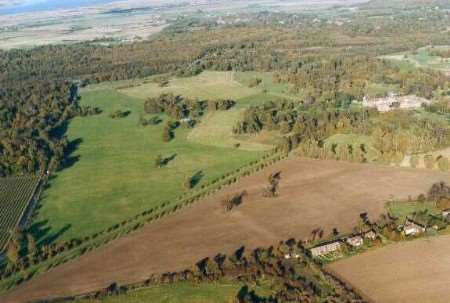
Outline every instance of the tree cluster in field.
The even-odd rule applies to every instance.
[[[163,94],[158,97],[147,99],[144,105],[144,109],[147,114],[159,114],[164,113],[170,116],[171,118],[179,120],[186,119],[190,119],[194,120],[203,116],[206,111],[227,110],[233,107],[236,102],[232,100],[212,100],[202,101],[186,98],[172,94]]]
[[[233,130],[235,134],[248,134],[257,133],[263,130],[277,130],[284,134],[295,133],[311,138],[321,139],[329,135],[345,131],[361,131],[369,118],[373,115],[378,115],[375,111],[366,109],[340,108],[335,104],[308,104],[294,101],[281,100],[265,102],[263,105],[249,107],[245,112],[243,118],[235,126]]]
[[[442,73],[430,70],[403,70],[392,62],[366,56],[322,56],[312,56],[304,58],[297,63],[295,67],[284,73],[278,75],[278,81],[290,83],[294,86],[293,91],[304,93],[306,102],[348,102],[354,100],[362,100],[368,93],[369,85],[393,85],[399,87],[398,93],[402,95],[412,94],[430,99],[438,89],[448,88],[448,81]]]
[[[103,112],[101,108],[97,107],[87,106],[79,106],[77,111],[79,116],[83,117],[99,115],[100,114]]]
[[[130,111],[114,110],[116,111],[111,112],[109,116],[110,116],[110,118],[114,119],[118,119],[127,117],[130,113]]]
[[[268,183],[270,183],[264,188],[263,195],[264,197],[268,197],[270,198],[278,196],[279,192],[279,184],[281,180],[281,172],[279,171],[273,173],[269,175],[268,179]]]
[[[37,81],[33,84],[21,83],[7,87],[0,88],[0,177],[10,175],[38,172],[48,168],[56,169],[64,157],[64,153],[69,143],[64,134],[64,130],[69,120],[78,113],[76,86],[66,82],[57,82]]]
[[[427,197],[430,201],[433,201],[437,203],[438,208],[442,209],[443,210],[450,209],[450,186],[444,182],[440,182],[432,185],[432,186],[428,192]]]
[[[231,211],[235,208],[239,206],[243,203],[244,199],[248,194],[247,191],[243,191],[240,193],[236,194],[221,201],[222,206],[226,212],[230,212]]]

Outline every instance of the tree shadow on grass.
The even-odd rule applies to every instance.
[[[204,175],[203,171],[197,171],[192,177],[192,187],[194,187],[199,184],[204,177]]]
[[[71,141],[70,141],[65,151],[65,157],[61,163],[60,168],[61,170],[64,169],[72,167],[74,164],[80,160],[80,156],[78,155],[73,155],[83,141],[83,139],[82,138],[78,138]]]
[[[45,245],[49,245],[53,243],[73,226],[70,224],[66,224],[60,229],[54,232],[49,224],[48,220],[45,220],[34,223],[27,229],[34,237],[36,241],[40,246]]]
[[[176,160],[174,159],[178,156],[177,155],[176,153],[172,155],[163,159],[163,163],[161,163],[165,166],[168,165],[171,161]]]

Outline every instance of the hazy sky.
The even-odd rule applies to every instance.
[[[117,0],[0,0],[0,15],[6,15],[11,14],[24,13],[53,10],[56,9],[70,9],[84,6],[88,6],[112,2],[119,1]]]

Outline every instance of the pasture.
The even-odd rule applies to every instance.
[[[376,250],[372,250],[357,256],[339,261],[328,266],[328,270],[347,281],[363,294],[375,303],[395,303],[399,302],[420,303],[428,302],[439,303],[448,302],[448,285],[450,285],[450,256],[448,252],[450,248],[450,236],[441,236],[411,241],[401,242]]]
[[[14,230],[18,225],[32,198],[35,192],[39,182],[39,178],[35,176],[26,176],[22,177],[16,177],[0,178],[0,252],[7,243],[10,237],[10,232]]]
[[[124,295],[108,297],[102,300],[90,300],[90,299],[74,301],[78,303],[115,303],[126,302],[131,303],[154,302],[179,303],[214,303],[229,303],[235,296],[239,290],[239,284],[233,283],[227,283],[221,284],[217,283],[205,284],[178,283],[170,285],[165,285],[157,286],[129,293]]]
[[[254,95],[260,92],[260,90],[256,88],[250,88],[235,80],[234,72],[220,72],[206,71],[194,77],[178,78],[171,78],[167,86],[161,87],[156,83],[151,82],[143,83],[134,87],[120,89],[120,92],[128,96],[144,99],[151,97],[155,97],[165,93],[171,93],[191,98],[208,99],[234,99],[234,100]]]
[[[119,303],[123,302],[132,303],[156,302],[173,303],[229,303],[233,301],[243,284],[231,281],[223,280],[222,281],[213,283],[200,283],[196,284],[187,282],[178,282],[173,284],[154,286],[140,290],[135,291],[119,296],[113,296],[100,300],[89,299],[74,301],[77,303]],[[264,295],[270,291],[260,287],[256,287],[257,294]]]
[[[101,115],[74,118],[69,125],[68,134],[73,152],[69,156],[67,166],[50,181],[50,187],[43,194],[40,208],[32,229],[38,240],[44,243],[53,238],[65,240],[82,237],[103,229],[127,219],[164,201],[176,198],[186,191],[183,185],[184,179],[195,174],[201,176],[197,187],[209,181],[256,159],[262,154],[258,152],[249,152],[233,148],[225,148],[195,143],[187,140],[190,129],[180,127],[175,132],[175,138],[170,142],[163,142],[162,135],[167,117],[161,116],[163,122],[158,125],[144,127],[139,124],[139,118],[143,111],[143,100],[126,96],[110,88],[104,87],[83,92],[81,101],[83,105],[98,106],[104,111]],[[159,168],[155,167],[155,159],[159,154],[170,160],[165,167]],[[117,110],[130,111],[130,115],[119,119],[110,118],[110,113]]]
[[[202,120],[200,124],[191,131],[187,137],[190,142],[221,147],[226,147],[230,148],[234,147],[238,144],[240,150],[256,151],[269,150],[274,145],[257,141],[263,137],[260,135],[253,135],[236,137],[233,133],[233,127],[243,114],[243,111],[239,109],[232,109],[228,111],[224,111],[208,113]]]
[[[305,239],[310,238],[312,230],[322,228],[326,237],[335,227],[342,233],[350,231],[358,222],[361,213],[367,212],[369,217],[376,219],[385,211],[385,203],[392,199],[403,200],[427,192],[433,183],[450,179],[450,174],[428,170],[420,170],[321,160],[292,159],[282,161],[251,176],[242,179],[237,183],[175,214],[148,225],[137,232],[117,240],[84,255],[78,259],[62,265],[23,284],[1,299],[10,302],[47,297],[72,295],[105,287],[115,281],[120,284],[143,280],[151,274],[182,270],[191,266],[204,257],[213,257],[218,253],[230,254],[243,245],[247,248],[267,247],[288,238]],[[281,171],[279,195],[273,198],[262,197],[270,173]],[[221,204],[223,200],[244,190],[248,191],[242,204],[227,213]]]
[[[446,50],[450,49],[450,46],[436,46],[435,48],[427,47],[421,48],[416,51],[412,52],[407,52],[395,54],[384,56],[382,58],[403,62],[402,67],[409,69],[408,65],[423,68],[429,68],[441,71],[447,74],[450,74],[450,59],[441,57],[433,54],[432,52],[435,50]]]

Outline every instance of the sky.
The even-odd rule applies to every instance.
[[[0,0],[0,15],[4,15],[35,12],[52,10],[59,9],[70,9],[85,6],[114,2],[119,0]]]

